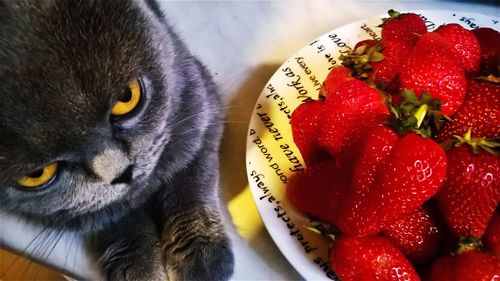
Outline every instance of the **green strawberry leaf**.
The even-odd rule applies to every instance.
[[[456,251],[451,254],[454,255],[459,255],[464,252],[470,251],[471,250],[475,250],[484,251],[484,247],[482,243],[481,238],[473,237],[460,237],[457,247]]]
[[[470,127],[467,132],[462,136],[455,135],[456,140],[454,144],[455,148],[465,144],[469,146],[472,150],[474,154],[478,154],[482,152],[482,151],[486,151],[494,155],[499,155],[500,142],[495,139],[490,139],[492,140],[481,138],[476,138],[472,137],[472,131]]]
[[[377,62],[382,61],[385,57],[381,52],[375,51],[371,53],[369,53],[369,62]]]
[[[500,83],[500,77],[493,75],[495,74],[491,74],[487,76],[481,76],[475,77],[475,80],[481,81],[485,81],[493,83],[498,84]]]
[[[397,18],[401,15],[401,13],[392,9],[391,8],[388,12],[389,17],[387,18],[382,18],[382,23],[376,27],[383,27],[384,24],[388,21],[392,19]]]
[[[389,16],[392,18],[397,18],[399,17],[401,13],[397,11],[393,10],[395,9],[390,9],[388,12]]]
[[[433,98],[428,92],[423,92],[419,98],[413,91],[406,89],[401,91],[402,101],[400,105],[392,103],[388,106],[391,113],[391,117],[389,124],[401,135],[412,132],[420,135],[426,138],[432,137],[441,127],[445,120],[450,120],[449,118],[441,113],[441,101]]]
[[[341,54],[338,59],[342,61],[342,65],[351,69],[353,77],[364,80],[368,77],[368,71],[373,68],[370,63],[375,62],[381,61],[385,58],[381,52],[381,45],[378,41],[374,46],[363,45],[358,47],[350,51],[346,54]]]

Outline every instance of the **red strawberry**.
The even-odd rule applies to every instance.
[[[294,142],[297,146],[307,166],[327,158],[327,154],[319,148],[318,139],[319,133],[318,129],[319,125],[320,117],[324,108],[324,101],[316,101],[310,100],[301,104],[292,112],[291,119],[291,125]]]
[[[375,177],[376,173],[381,166],[384,165],[392,150],[398,140],[398,136],[392,129],[381,126],[370,129],[363,142],[362,146],[359,150],[358,155],[360,155],[353,170],[353,175],[352,192],[358,196],[363,196],[370,191],[375,181]]]
[[[320,126],[319,140],[320,146],[328,150],[331,156],[336,157],[341,163],[344,158],[352,158],[349,149],[355,146],[367,129],[382,123],[385,118],[389,115],[387,107],[382,102],[382,98],[378,91],[370,87],[364,82],[357,80],[351,80],[342,84],[329,93],[329,97],[326,101],[322,122]]]
[[[441,99],[442,103],[442,112],[449,116],[459,109],[463,101],[466,91],[466,80],[465,73],[463,69],[456,60],[452,53],[451,47],[446,42],[443,37],[436,33],[427,33],[422,36],[415,46],[412,53],[404,63],[400,72],[400,80],[402,88],[412,90],[418,95],[425,91],[429,92],[433,98]]]
[[[330,260],[331,265],[334,269],[339,277],[343,281],[375,281],[379,280],[388,281],[404,280],[407,281],[420,279],[412,265],[393,243],[386,238],[374,236],[363,237],[347,236],[341,235],[335,242]]]
[[[368,133],[357,149],[356,154],[351,155],[354,159],[354,167],[348,166],[348,169],[352,169],[352,182],[349,190],[345,192],[343,199],[343,204],[348,201],[350,208],[354,208],[350,214],[360,214],[360,218],[354,218],[348,217],[346,213],[341,216],[342,220],[341,225],[345,225],[345,220],[360,220],[362,215],[358,208],[362,207],[362,202],[365,198],[372,190],[374,186],[376,173],[386,161],[395,145],[398,140],[398,135],[391,129],[381,126],[370,129]],[[357,225],[353,222],[351,233],[357,233]],[[339,224],[338,220],[335,224]],[[375,234],[377,231],[373,231]]]
[[[369,74],[369,78],[373,77],[375,83],[382,86],[382,88],[389,92],[393,93],[398,92],[400,87],[399,78],[399,74],[402,64],[410,54],[413,48],[413,45],[407,41],[399,39],[383,40],[383,48],[381,51],[385,58],[380,61],[371,63],[372,69]]]
[[[399,139],[384,163],[377,169],[373,185],[368,193],[360,199],[358,194],[344,199],[343,207],[337,225],[344,233],[363,235],[377,234],[383,226],[392,222],[419,207],[436,193],[444,181],[446,169],[446,155],[442,148],[433,141],[414,134],[409,134]]]
[[[475,35],[479,42],[481,50],[481,69],[483,73],[487,75],[489,74],[500,75],[500,32],[497,31],[491,28],[478,28],[471,31]]]
[[[352,213],[357,214],[365,197],[371,192],[374,186],[375,178],[377,172],[386,161],[395,145],[398,140],[398,135],[390,128],[380,126],[380,127],[371,128],[361,143],[357,153],[358,157],[355,161],[355,165],[352,169],[352,182],[350,190],[346,192],[343,198],[344,203],[348,202],[353,209]],[[378,229],[372,232],[376,233]]]
[[[286,186],[286,196],[296,208],[303,212],[311,214],[329,223],[335,223],[338,212],[340,199],[344,189],[349,186],[349,177],[345,177],[345,172],[336,168],[336,163],[332,160],[328,160],[314,165],[308,166],[306,170],[294,174],[290,177],[289,182]]]
[[[460,60],[464,69],[466,73],[471,76],[475,75],[479,70],[481,51],[480,46],[478,41],[474,35],[471,31],[464,28],[461,25],[453,23],[444,25],[438,28],[435,32],[439,34],[445,38],[447,42],[451,45],[456,57]]]
[[[443,241],[444,233],[438,223],[436,218],[427,206],[423,206],[403,217],[385,226],[382,234],[387,237],[413,262],[420,265],[426,264],[432,260],[438,252]]]
[[[351,74],[351,70],[348,68],[344,66],[337,66],[332,69],[328,74],[324,82],[324,86],[321,90],[320,95],[326,97],[328,97],[328,92],[333,90],[338,86],[344,82],[355,79]]]
[[[383,23],[381,33],[383,41],[386,41],[395,39],[404,40],[412,44],[414,44],[418,39],[417,33],[421,35],[427,33],[427,28],[424,22],[421,17],[416,14],[412,13],[398,14],[400,13],[390,10],[388,14],[392,17]]]
[[[500,258],[500,214],[498,211],[491,219],[489,223],[486,231],[483,237],[482,238],[483,243],[488,251],[492,254],[498,258]]]
[[[445,124],[442,130],[438,133],[437,137],[439,142],[443,142],[451,138],[455,135],[464,135],[472,127],[475,135],[482,138],[494,138],[500,136],[500,84],[495,84],[487,81],[479,82],[471,79],[468,83],[468,88],[465,100],[462,106],[453,116],[452,121]]]
[[[491,281],[500,279],[500,261],[495,257],[477,250],[469,250],[455,256],[445,256],[440,258],[433,264],[429,281]]]
[[[500,157],[491,154],[484,151],[475,155],[467,145],[462,146],[450,149],[447,154],[448,158],[448,163],[447,180],[445,184],[436,196],[437,205],[452,233],[458,237],[465,236],[481,237],[485,231],[488,222],[494,213],[500,201]]]

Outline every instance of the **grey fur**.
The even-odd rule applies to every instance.
[[[220,98],[209,74],[201,63],[193,57],[165,21],[154,0],[44,0],[0,1],[0,209],[18,214],[52,229],[77,229],[87,234],[90,246],[96,246],[105,275],[110,279],[163,279],[167,276],[172,280],[226,280],[232,275],[233,255],[220,215],[218,160],[223,114]],[[131,79],[140,78],[145,95],[137,110],[130,116],[116,120],[110,117],[110,109]],[[28,191],[18,187],[15,181],[32,170],[57,160],[61,171],[51,185],[39,190]]]

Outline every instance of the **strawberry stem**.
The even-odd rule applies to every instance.
[[[392,103],[389,105],[389,109],[391,116],[389,123],[393,128],[396,131],[401,134],[405,134],[411,132],[418,134],[426,138],[430,138],[441,126],[443,121],[450,118],[440,113],[441,105],[441,101],[437,99],[433,99],[429,93],[423,92],[419,98],[413,91],[404,89],[401,93],[402,97],[402,101],[400,105]]]
[[[303,225],[304,228],[314,233],[319,235],[323,235],[323,233],[318,229],[314,227],[306,225]]]
[[[459,240],[458,245],[458,249],[457,247],[456,253],[452,253],[452,255],[459,255],[462,253],[472,250],[478,250],[483,251],[484,247],[482,243],[480,238],[472,237],[461,237]]]
[[[471,148],[474,154],[480,154],[482,149],[494,155],[498,155],[500,152],[494,150],[500,147],[500,143],[495,141],[489,140],[482,138],[475,138],[471,136],[472,129],[470,127],[467,132],[463,136],[453,135],[457,140],[454,146],[458,147],[464,144],[468,144]]]
[[[382,18],[382,23],[376,27],[383,27],[384,24],[388,21],[392,19],[399,18],[399,17],[401,14],[401,13],[392,9],[391,8],[388,12],[389,17],[387,18]]]
[[[496,84],[500,83],[500,77],[492,74],[491,74],[487,76],[479,76],[474,79],[480,81],[484,81],[491,82]]]
[[[392,9],[391,8],[388,12],[389,16],[392,18],[398,18],[400,16],[400,12],[396,11]]]
[[[328,229],[323,230],[323,231],[315,227],[306,225],[302,225],[302,227],[309,231],[310,231],[318,235],[320,235],[327,239],[331,242],[335,242],[336,238],[335,229]]]
[[[380,52],[381,50],[381,43],[380,41],[370,46],[366,45],[362,45],[350,51],[346,54],[341,54],[338,58],[342,61],[342,65],[351,69],[352,76],[360,79],[364,79],[368,78],[368,72],[372,67],[370,63],[378,62],[384,59],[384,55]]]
[[[423,121],[427,114],[429,107],[427,104],[422,104],[413,115],[417,120],[417,122],[416,127],[419,128],[421,127]]]

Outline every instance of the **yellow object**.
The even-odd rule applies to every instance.
[[[128,84],[128,86],[130,93],[130,99],[127,101],[123,101],[119,100],[113,107],[112,110],[112,114],[116,116],[121,116],[131,112],[138,104],[141,96],[141,88],[138,80],[136,79],[134,80]]]
[[[28,188],[34,188],[39,187],[47,183],[54,178],[55,175],[57,171],[57,163],[51,163],[43,168],[42,173],[38,176],[33,177],[29,176],[26,176],[17,181],[20,186],[22,186]]]
[[[239,234],[245,239],[250,240],[256,236],[261,231],[263,227],[263,223],[258,212],[249,187],[247,186],[246,188],[228,202],[228,209],[231,215],[233,222],[236,227]]]

